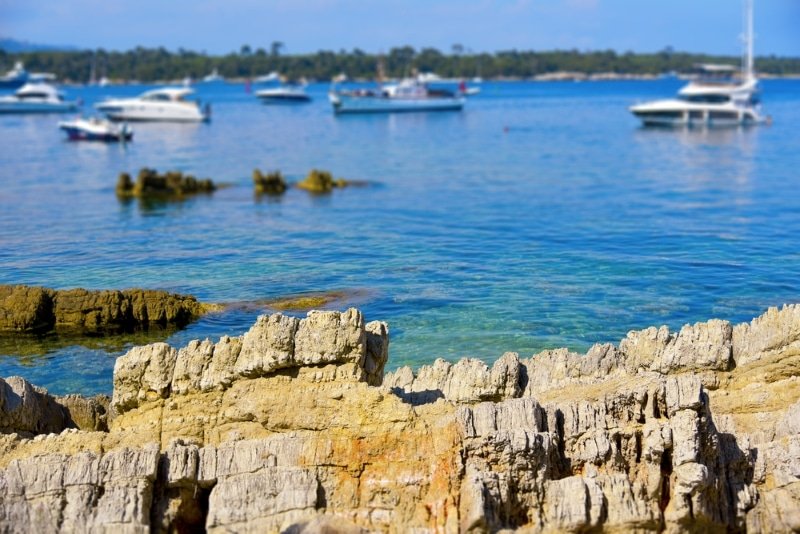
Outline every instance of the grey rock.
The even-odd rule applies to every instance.
[[[134,347],[127,353],[117,359],[114,369],[114,390],[112,398],[112,406],[119,414],[138,406],[142,401],[164,398],[169,395],[177,357],[177,351],[165,343],[156,343],[141,347]]]

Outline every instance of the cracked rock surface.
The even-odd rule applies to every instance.
[[[383,373],[389,354],[389,327],[383,322],[366,323],[360,311],[312,312],[303,320],[277,314],[261,317],[243,337],[192,342],[179,349],[160,343],[134,348],[116,362],[112,399],[53,397],[16,376],[0,381],[0,532],[495,532],[508,529],[526,532],[796,532],[800,530],[800,306],[771,309],[749,324],[733,326],[719,319],[687,326],[673,334],[664,327],[632,332],[618,345],[597,345],[581,356],[560,348],[525,358],[507,352],[491,366],[469,359]]]

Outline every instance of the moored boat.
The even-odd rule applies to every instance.
[[[263,103],[306,103],[311,101],[310,97],[306,92],[304,87],[300,86],[279,86],[279,87],[260,90],[255,93],[255,96],[259,98]]]
[[[194,92],[191,88],[183,87],[166,87],[148,91],[134,98],[118,99],[112,99],[96,104],[95,108],[102,112],[111,120],[144,121],[198,122],[210,120],[210,107],[207,103],[203,108],[198,101],[185,99],[188,95]]]
[[[0,97],[0,113],[60,113],[78,110],[79,105],[78,101],[66,101],[62,93],[52,86],[44,83],[29,83],[24,85],[13,94]]]
[[[753,46],[753,7],[752,0],[747,0],[745,8],[745,50],[741,72],[736,67],[729,65],[697,65],[698,75],[687,85],[680,90],[677,98],[661,100],[639,104],[630,107],[630,111],[647,126],[735,126],[761,123],[767,120],[760,115],[759,91],[758,80],[754,71]]]
[[[351,113],[385,113],[435,111],[462,111],[465,101],[464,97],[448,91],[431,89],[425,84],[413,79],[406,79],[395,85],[384,86],[376,90],[332,91],[328,94],[330,101],[336,114]]]
[[[75,120],[58,122],[59,129],[65,131],[69,139],[75,141],[80,140],[113,142],[121,142],[130,141],[133,135],[133,131],[127,123],[116,124],[104,119],[93,117],[91,118],[80,118]]]

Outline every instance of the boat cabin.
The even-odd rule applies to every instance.
[[[143,93],[139,98],[142,100],[156,102],[186,102],[185,97],[194,92],[192,89],[186,88],[163,88],[161,89],[156,89]]]
[[[43,100],[41,99],[63,101],[63,96],[54,87],[44,84],[26,84],[15,92],[16,97],[21,100]]]

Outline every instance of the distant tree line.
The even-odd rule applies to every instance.
[[[276,71],[292,79],[329,80],[342,72],[351,78],[376,78],[378,62],[382,63],[386,77],[402,77],[415,71],[436,73],[443,77],[524,78],[561,71],[645,75],[689,71],[695,63],[721,63],[738,64],[738,57],[683,53],[668,48],[656,53],[618,53],[612,50],[583,52],[577,50],[533,51],[501,51],[493,54],[465,52],[463,45],[454,45],[449,55],[433,48],[416,49],[409,46],[393,48],[386,54],[371,54],[358,49],[350,51],[321,51],[311,54],[284,55],[284,43],[274,41],[268,50],[243,45],[238,53],[216,56],[182,49],[172,52],[162,48],[138,48],[124,52],[97,50],[69,51],[41,51],[10,53],[0,50],[0,67],[10,68],[15,61],[23,61],[29,71],[54,72],[62,81],[87,82],[91,77],[139,81],[174,80],[189,77],[199,79],[216,68],[222,76],[230,78],[250,78]],[[756,65],[759,72],[776,75],[800,74],[800,58],[768,56],[757,58]]]

